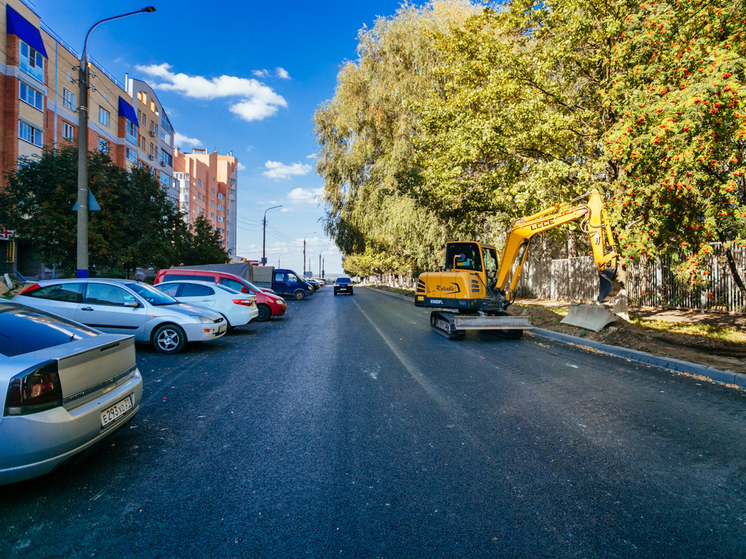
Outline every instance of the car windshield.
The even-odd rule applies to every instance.
[[[82,325],[51,314],[22,305],[12,304],[0,304],[0,355],[11,357],[49,348],[73,341],[98,336],[98,332]]]
[[[351,281],[351,279],[349,278],[338,278],[336,281],[337,284],[349,284]]]
[[[147,284],[140,283],[126,285],[149,303],[156,306],[178,304],[177,300],[163,292]]]

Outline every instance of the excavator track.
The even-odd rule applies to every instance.
[[[431,328],[438,334],[451,340],[462,340],[467,330],[487,330],[507,339],[519,339],[523,334],[523,330],[532,328],[529,316],[513,316],[503,312],[493,315],[470,315],[439,311],[432,311],[430,318]]]
[[[431,329],[440,335],[450,340],[463,340],[466,333],[465,331],[456,329],[454,320],[456,315],[452,313],[433,311],[430,316]]]

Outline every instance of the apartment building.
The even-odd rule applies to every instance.
[[[131,78],[127,78],[127,92],[135,102],[139,126],[139,130],[137,143],[140,161],[149,161],[152,168],[159,169],[158,176],[162,188],[177,206],[179,205],[179,190],[177,182],[173,179],[174,167],[174,131],[166,112],[153,89],[146,82]]]
[[[231,256],[235,256],[236,240],[237,161],[232,153],[224,156],[216,152],[208,153],[206,149],[193,149],[191,153],[183,153],[177,147],[174,151],[174,175],[179,185],[179,205],[188,222],[193,222],[201,213],[223,235],[224,246]]]
[[[80,54],[44,24],[31,3],[23,0],[6,0],[0,9],[0,67],[0,89],[3,101],[0,117],[0,186],[2,189],[2,172],[17,167],[21,158],[40,156],[45,147],[60,147],[66,143],[77,143],[80,104],[78,78]],[[98,150],[108,154],[116,165],[128,169],[134,166],[148,169],[160,182],[165,192],[178,204],[178,187],[173,178],[173,145],[175,133],[165,110],[150,86],[139,80],[126,78],[126,87],[89,56],[88,151]],[[16,246],[14,234],[0,224],[0,273],[23,268],[24,249]]]

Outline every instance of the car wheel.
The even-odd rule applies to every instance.
[[[257,322],[263,322],[268,321],[272,315],[271,310],[269,306],[264,304],[258,305],[258,311]]]
[[[166,354],[175,354],[182,350],[186,342],[186,336],[182,328],[176,325],[170,324],[165,324],[156,328],[152,336],[152,344],[158,352]]]
[[[231,325],[230,321],[228,319],[225,315],[221,313],[221,316],[225,319],[227,327],[227,331],[229,331],[235,328],[235,326]]]
[[[300,300],[304,299],[305,295],[305,294],[303,291],[299,290],[294,293],[294,296],[296,300]]]

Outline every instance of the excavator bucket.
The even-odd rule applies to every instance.
[[[616,268],[611,268],[609,269],[605,269],[599,272],[599,291],[598,302],[602,303],[619,293],[623,286],[615,280],[616,272]]]
[[[620,318],[604,306],[592,304],[580,304],[572,303],[567,315],[561,321],[561,323],[582,328],[596,332],[598,332],[608,324],[614,322]]]

